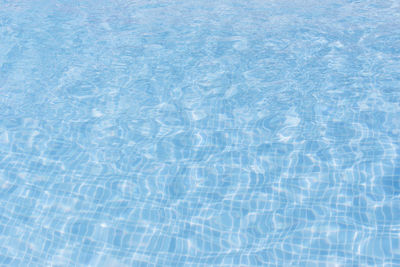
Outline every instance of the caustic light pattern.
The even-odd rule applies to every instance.
[[[400,1],[302,0],[196,1],[156,0],[76,1],[72,0],[0,1],[0,266],[7,266],[293,266],[400,266]]]

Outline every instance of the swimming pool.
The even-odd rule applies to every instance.
[[[8,1],[0,0],[0,266],[400,266],[400,1],[301,0],[199,1],[128,0],[106,1]]]

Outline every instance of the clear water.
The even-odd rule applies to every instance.
[[[339,0],[315,1],[297,0],[147,1],[141,0],[97,1],[8,1],[0,1],[0,266],[400,266],[400,1],[361,1]]]

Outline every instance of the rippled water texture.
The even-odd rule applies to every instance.
[[[102,267],[157,266],[400,266],[400,1],[300,0],[198,1],[90,0],[0,1],[0,266],[98,266]]]

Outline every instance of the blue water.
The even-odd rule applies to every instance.
[[[0,0],[0,266],[99,266],[103,267],[158,266],[400,266],[400,1],[300,0],[199,1],[153,0],[77,1],[69,0],[23,1]]]

